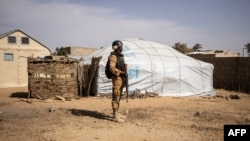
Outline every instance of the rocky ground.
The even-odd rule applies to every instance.
[[[0,141],[11,141],[21,140],[30,141],[81,141],[85,140],[90,141],[156,141],[223,141],[223,129],[225,124],[250,124],[250,94],[239,93],[217,89],[216,91],[217,95],[213,97],[151,97],[140,99],[130,99],[127,104],[125,99],[121,101],[121,113],[126,114],[127,118],[125,123],[119,123],[113,122],[111,116],[112,114],[110,98],[104,97],[92,97],[76,99],[71,101],[56,100],[52,99],[47,100],[31,99],[27,99],[27,88],[22,88],[23,93],[12,93],[10,89],[0,89]],[[128,110],[127,114],[124,112]]]

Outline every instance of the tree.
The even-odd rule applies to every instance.
[[[246,47],[248,55],[250,56],[250,43],[245,44],[247,45],[243,45]]]
[[[200,51],[200,50],[202,47],[202,45],[198,43],[194,45],[192,49],[195,51]]]
[[[54,51],[53,55],[66,56],[67,54],[66,50],[62,47],[58,48],[57,46],[55,53]]]
[[[187,53],[191,51],[187,46],[187,44],[182,43],[178,42],[177,43],[176,42],[174,46],[171,47],[178,51],[182,53]]]

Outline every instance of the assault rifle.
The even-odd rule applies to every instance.
[[[126,79],[126,102],[128,102],[128,91],[129,87],[128,80],[127,68],[127,64],[125,64],[125,73],[127,78]]]

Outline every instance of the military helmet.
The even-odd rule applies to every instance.
[[[119,40],[117,40],[112,43],[112,47],[113,49],[117,49],[118,47],[123,46],[123,43]]]

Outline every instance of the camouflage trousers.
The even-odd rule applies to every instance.
[[[112,107],[114,110],[118,110],[120,105],[120,102],[122,94],[123,87],[122,84],[122,78],[120,77],[113,77],[112,80],[113,87],[112,88]]]

